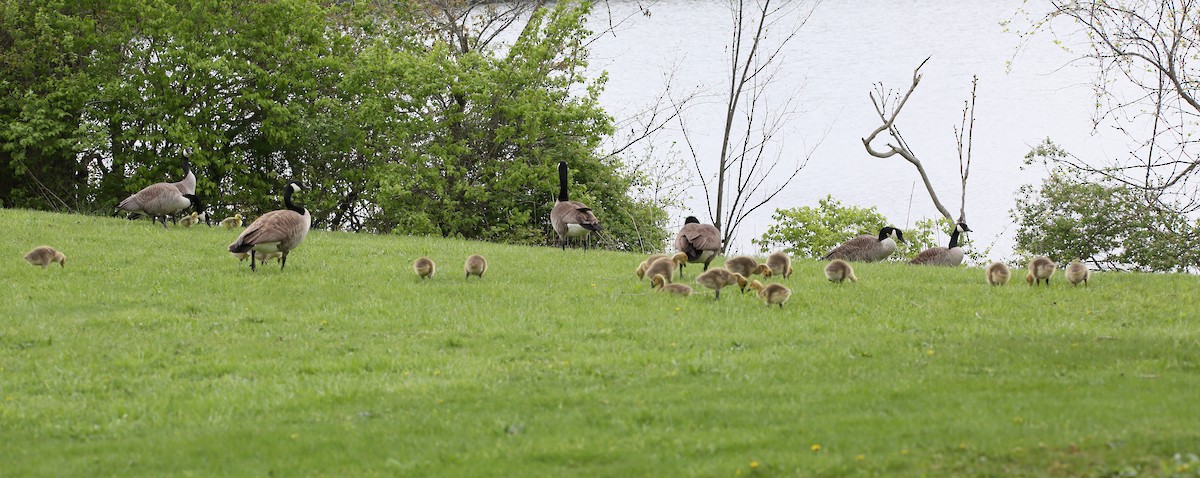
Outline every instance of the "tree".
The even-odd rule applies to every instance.
[[[789,254],[796,257],[819,258],[848,239],[864,234],[875,235],[882,226],[890,223],[875,207],[863,208],[855,206],[844,206],[831,196],[819,200],[817,207],[804,206],[786,209],[776,209],[772,218],[773,222],[761,237],[752,241],[764,254],[782,248]]]
[[[1026,185],[1021,187],[1012,215],[1017,224],[1017,253],[1023,255],[1046,255],[1058,261],[1081,259],[1102,270],[1186,271],[1200,267],[1200,238],[1200,222],[1193,222],[1177,211],[1154,207],[1138,190],[1102,177],[1088,177],[1086,172],[1064,166],[1058,161],[1070,155],[1048,139],[1026,155],[1026,165],[1041,163],[1050,169],[1048,177],[1037,187]]]
[[[1052,10],[1043,16],[1035,16],[1026,36],[1065,21],[1076,29],[1054,40],[1069,49],[1081,38],[1084,46],[1076,54],[1096,67],[1096,75],[1092,85],[1097,97],[1093,128],[1107,123],[1126,135],[1134,146],[1129,156],[1105,162],[1068,155],[1049,159],[1116,185],[1136,188],[1158,207],[1186,213],[1200,209],[1200,147],[1194,139],[1196,121],[1200,113],[1197,91],[1200,73],[1194,60],[1200,55],[1200,5],[1193,0],[1051,1]]]
[[[911,83],[907,91],[902,95],[897,92],[885,90],[881,84],[877,84],[875,93],[869,95],[882,124],[862,140],[868,154],[883,159],[898,155],[913,165],[918,171],[935,207],[945,218],[953,223],[965,222],[965,204],[967,180],[969,176],[972,146],[977,77],[973,79],[971,96],[964,107],[962,125],[954,129],[957,142],[961,185],[961,199],[959,215],[956,220],[939,199],[922,162],[917,157],[904,139],[896,125],[897,117],[919,84],[922,76],[920,70],[930,58],[926,58],[914,71]],[[871,145],[877,136],[886,131],[893,139],[894,143],[887,143],[888,150],[883,151],[877,150]]]
[[[790,120],[796,115],[796,92],[792,90],[781,108],[773,111],[767,106],[770,87],[775,81],[784,48],[807,22],[819,1],[728,0],[733,26],[729,48],[729,81],[724,103],[724,123],[715,175],[709,176],[692,139],[683,114],[677,115],[698,176],[705,179],[702,184],[710,219],[722,232],[722,248],[727,247],[743,221],[785,189],[807,163],[807,155],[787,166],[781,161],[782,150],[776,147]],[[676,112],[682,111],[683,105],[676,105]]]

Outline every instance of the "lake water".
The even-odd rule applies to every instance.
[[[972,74],[979,77],[973,162],[967,192],[966,216],[977,248],[992,246],[991,259],[1011,258],[1016,228],[1009,213],[1019,185],[1039,182],[1045,170],[1020,170],[1025,153],[1048,136],[1073,154],[1103,157],[1126,152],[1118,138],[1092,134],[1093,97],[1088,83],[1095,71],[1083,64],[1072,65],[1073,55],[1054,45],[1049,35],[1038,36],[1017,54],[1020,39],[1000,26],[1025,4],[1021,0],[991,1],[929,0],[861,0],[852,2],[826,2],[817,6],[800,35],[789,43],[780,62],[782,75],[772,102],[781,103],[789,90],[802,86],[797,99],[801,111],[788,125],[790,133],[778,146],[784,158],[801,157],[811,149],[811,161],[785,191],[749,219],[731,244],[730,253],[755,252],[750,242],[768,229],[773,209],[812,205],[829,193],[846,204],[876,207],[901,229],[922,218],[939,216],[921,183],[917,170],[898,156],[881,160],[866,153],[860,140],[880,124],[868,96],[877,81],[892,89],[907,89],[914,68],[929,55],[922,81],[897,122],[910,146],[925,165],[944,205],[957,217],[960,202],[959,171],[953,128],[960,123],[965,99],[969,97]],[[615,32],[602,36],[593,45],[591,68],[610,74],[602,104],[619,121],[649,104],[663,89],[665,72],[675,68],[679,88],[707,86],[717,93],[727,88],[730,14],[724,1],[667,0],[650,5],[651,16],[638,15]],[[714,176],[723,117],[724,98],[719,96],[693,109],[686,116],[694,143]],[[672,227],[677,227],[688,213],[706,219],[703,190],[696,186],[688,189],[687,210],[672,213]],[[656,138],[656,154],[668,158],[668,146],[675,140],[679,161],[690,161],[677,126]],[[592,26],[595,31],[607,23],[606,6],[618,17],[637,8],[633,2],[598,4]]]

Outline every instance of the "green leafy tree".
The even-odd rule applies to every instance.
[[[1057,261],[1082,259],[1101,269],[1132,269],[1154,271],[1178,271],[1192,269],[1200,265],[1197,237],[1200,232],[1200,223],[1192,221],[1172,208],[1157,208],[1157,202],[1138,189],[1089,178],[1081,170],[1063,166],[1056,160],[1068,154],[1049,140],[1045,140],[1026,156],[1026,164],[1042,163],[1053,166],[1048,177],[1039,185],[1025,185],[1019,190],[1016,207],[1011,212],[1017,224],[1017,253],[1022,256],[1045,255]]]
[[[764,253],[783,248],[788,254],[798,257],[819,258],[843,242],[856,236],[865,234],[876,235],[881,228],[889,224],[887,219],[874,208],[863,208],[855,206],[844,206],[830,195],[818,201],[817,207],[805,206],[787,209],[777,209],[773,215],[773,223],[760,239],[751,239]]]

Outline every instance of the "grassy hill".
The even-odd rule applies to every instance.
[[[1087,289],[1070,287],[1058,272],[1050,289],[1026,287],[1019,270],[1008,287],[986,287],[981,269],[936,269],[894,264],[859,264],[857,284],[832,285],[819,275],[824,263],[801,261],[787,284],[795,293],[784,309],[768,308],[749,294],[728,293],[717,303],[709,291],[683,298],[654,293],[632,273],[642,257],[624,253],[519,247],[433,238],[312,232],[281,273],[276,262],[254,273],[224,250],[237,232],[203,227],[162,229],[148,222],[3,209],[0,213],[0,459],[4,476],[322,475],[327,476],[971,476],[1196,476],[1200,469],[1200,343],[1198,278],[1184,275],[1098,274]],[[67,268],[31,268],[20,257],[42,243],[68,254]],[[472,252],[486,255],[491,266],[484,280],[463,280],[462,263]],[[436,260],[440,270],[432,280],[418,281],[409,265],[422,254]],[[691,284],[700,267],[691,265],[683,282]]]

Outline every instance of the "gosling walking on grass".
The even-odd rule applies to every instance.
[[[667,283],[663,275],[661,274],[656,274],[652,279],[652,284],[658,291],[683,296],[689,296],[694,290],[690,287],[683,284]]]
[[[476,254],[468,257],[465,262],[464,267],[466,275],[465,278],[469,279],[470,276],[475,275],[481,279],[486,271],[488,266],[486,259],[480,255]]]
[[[220,223],[221,226],[226,229],[233,229],[241,227],[243,223],[243,217],[240,213],[236,213],[234,216],[223,219]]]
[[[825,267],[824,272],[827,279],[832,282],[839,284],[846,280],[853,282],[857,282],[857,278],[854,273],[853,269],[849,263],[840,259],[835,259]]]
[[[1077,286],[1081,281],[1087,288],[1090,271],[1080,260],[1073,260],[1067,267],[1065,271],[1066,278],[1073,286]]]
[[[1030,261],[1026,278],[1027,283],[1038,287],[1043,279],[1048,287],[1050,280],[1056,269],[1056,264],[1050,259],[1043,256],[1039,256]]]
[[[426,257],[421,257],[414,262],[413,267],[416,274],[422,279],[432,278],[436,271],[436,266],[433,260]]]
[[[1005,264],[998,262],[989,265],[986,269],[985,273],[988,284],[995,286],[1004,285],[1010,280],[1010,269]]]
[[[769,307],[773,305],[778,305],[781,309],[784,303],[789,299],[792,292],[789,288],[777,283],[769,284],[764,286],[761,282],[755,280],[750,283],[749,287],[757,291],[758,297]]]
[[[40,246],[30,251],[24,256],[24,260],[33,265],[45,268],[51,263],[58,263],[60,267],[65,268],[66,256],[62,253],[49,246]]]

